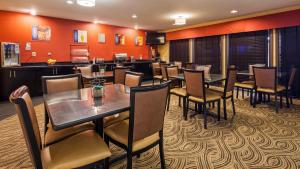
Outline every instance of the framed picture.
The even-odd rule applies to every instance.
[[[115,34],[115,44],[117,45],[121,45],[119,44],[124,45],[125,45],[125,35]]]
[[[74,42],[79,43],[87,43],[87,31],[85,30],[74,30]]]
[[[143,36],[136,36],[135,39],[135,45],[138,46],[143,46]]]
[[[98,42],[101,43],[105,43],[105,33],[98,33]]]
[[[51,37],[51,28],[49,26],[33,25],[32,28],[32,40],[50,41]]]

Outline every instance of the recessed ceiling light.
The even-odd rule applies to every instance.
[[[186,18],[183,16],[177,16],[179,17],[175,18],[175,23],[172,25],[185,25],[186,23]]]
[[[67,0],[66,3],[71,4],[75,3],[71,0]]]
[[[36,12],[33,8],[30,12],[30,14],[35,16],[36,14]]]
[[[138,30],[138,26],[136,24],[134,27],[135,30]]]
[[[231,10],[230,13],[233,14],[238,13],[238,11],[236,10]]]
[[[94,7],[95,5],[95,0],[77,0],[77,2],[76,0],[77,4],[85,7]]]
[[[136,16],[138,15],[134,14],[133,13],[132,18],[136,19],[138,17]]]

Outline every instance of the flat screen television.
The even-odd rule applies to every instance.
[[[166,41],[166,35],[165,33],[151,32],[146,32],[146,44],[149,45],[164,45]]]

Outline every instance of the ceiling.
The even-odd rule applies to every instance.
[[[184,15],[188,17],[186,26],[235,17],[269,10],[298,5],[300,5],[300,0],[96,0],[96,6],[89,8],[80,6],[75,3],[72,5],[66,3],[66,0],[0,0],[0,10],[5,10],[21,12],[27,12],[31,9],[35,9],[38,15],[49,16],[61,18],[92,22],[99,19],[100,23],[107,24],[130,27],[134,27],[137,24],[140,29],[155,30],[161,30],[179,28],[181,27],[173,25],[174,21],[173,17],[177,15]],[[234,15],[229,12],[234,9],[240,11]],[[136,14],[139,18],[134,19],[130,16]]]

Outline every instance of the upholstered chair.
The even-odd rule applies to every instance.
[[[126,71],[130,71],[130,68],[126,67],[115,67],[113,71],[114,79],[114,84],[125,84],[125,77]]]
[[[42,76],[42,83],[43,93],[46,94],[52,94],[73,90],[77,90],[82,88],[81,74],[69,74],[71,75],[50,76]],[[85,123],[64,129],[63,130],[55,131],[52,127],[51,122],[49,122],[49,118],[48,116],[46,106],[45,109],[45,135],[44,139],[45,139],[44,143],[45,145],[49,145],[75,134],[86,130],[94,129],[94,124],[90,122],[91,123]]]
[[[152,65],[153,79],[153,86],[155,82],[155,80],[157,80],[161,81],[162,79],[161,71],[160,64],[159,62],[153,62]]]
[[[142,73],[127,71],[125,74],[125,85],[129,87],[136,87],[141,86],[142,81],[143,77],[143,73]],[[129,111],[127,111],[111,116],[105,117],[104,120],[104,127],[105,127],[109,126],[113,124],[129,118]]]
[[[166,69],[169,65],[170,64],[162,63],[160,65],[161,68],[162,78],[161,82],[166,81],[168,80],[167,75],[167,70]]]
[[[17,114],[20,122],[23,133],[30,156],[30,158],[34,168],[43,168],[50,169],[65,168],[94,167],[100,163],[104,164],[106,169],[109,167],[108,158],[112,155],[108,147],[99,135],[93,130],[87,130],[73,135],[60,141],[48,146],[43,147],[39,128],[35,110],[31,99],[26,86],[22,86],[10,95],[10,101],[15,105]]]
[[[212,103],[217,102],[218,104],[218,119],[220,119],[220,103],[221,97],[218,93],[211,90],[209,90],[205,88],[205,84],[204,71],[190,70],[185,70],[184,73],[185,80],[186,84],[187,96],[187,110],[189,110],[189,101],[195,102],[199,104],[203,107],[204,121],[204,128],[207,129],[207,117],[208,111],[207,107],[206,107],[208,103]],[[187,116],[187,114],[184,115]]]
[[[90,80],[83,78],[85,75],[90,75],[92,72],[92,66],[90,65],[86,66],[77,66],[74,71],[75,75],[77,72],[81,73],[82,77],[83,87],[87,88],[90,87],[91,87],[91,83]]]
[[[130,169],[132,168],[132,156],[138,156],[142,153],[159,144],[160,157],[161,163],[161,168],[165,168],[164,152],[163,147],[163,128],[165,112],[166,105],[169,88],[168,81],[159,85],[136,87],[131,88],[130,95],[130,116],[129,120],[125,120],[121,122],[112,125],[104,129],[106,143],[111,142],[125,150],[127,153],[127,168]]]

